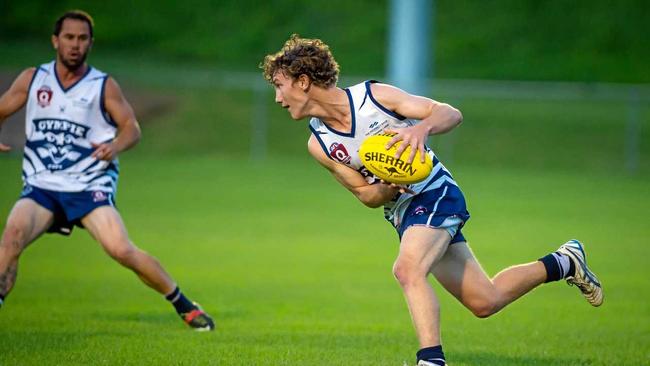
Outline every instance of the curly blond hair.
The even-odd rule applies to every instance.
[[[281,71],[286,75],[294,79],[298,78],[302,74],[307,75],[315,85],[327,88],[335,86],[338,80],[339,70],[339,66],[330,51],[329,46],[319,39],[314,39],[300,38],[298,34],[293,34],[285,43],[281,50],[273,54],[266,55],[263,61],[259,66],[263,71],[264,78],[271,83],[276,72]]]

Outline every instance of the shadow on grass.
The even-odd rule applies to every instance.
[[[167,325],[179,321],[179,316],[170,305],[169,311],[163,312],[158,311],[144,312],[96,312],[91,316],[95,319],[104,320],[111,322],[131,322],[151,324],[163,324]],[[241,318],[246,316],[246,312],[235,309],[222,309],[216,312],[211,309],[204,309],[207,313],[213,317],[216,322]]]

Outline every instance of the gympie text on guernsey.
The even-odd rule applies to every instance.
[[[35,119],[32,121],[36,130],[43,133],[50,132],[61,132],[65,133],[70,134],[78,138],[86,138],[89,128],[86,126],[67,120],[59,119],[47,118],[49,119]]]

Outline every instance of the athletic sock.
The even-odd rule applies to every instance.
[[[569,268],[567,272],[566,273],[565,278],[568,277],[574,277],[575,275],[575,265],[573,261],[568,256],[564,255],[562,256],[566,258],[567,258],[569,262]]]
[[[195,307],[190,300],[186,298],[184,294],[180,290],[178,286],[170,293],[164,297],[174,306],[175,310],[176,308],[177,313],[182,314],[187,313],[195,309]]]
[[[438,346],[424,348],[420,349],[416,354],[417,360],[418,363],[421,360],[426,361],[434,365],[441,366],[447,365],[446,364],[444,353],[441,345],[436,345]]]
[[[547,275],[546,283],[560,280],[565,278],[568,276],[573,276],[575,272],[575,268],[573,262],[569,257],[558,252],[555,252],[539,259],[544,265],[546,269]]]

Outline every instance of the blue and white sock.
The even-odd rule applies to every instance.
[[[4,302],[4,296],[2,295],[0,295],[0,306],[1,308]]]
[[[432,364],[436,366],[445,366],[446,364],[444,353],[441,345],[436,345],[438,346],[423,348],[416,353],[417,361],[418,362],[422,360]]]
[[[170,293],[164,297],[173,305],[176,310],[178,314],[182,314],[187,313],[194,310],[195,306],[185,296],[180,290],[178,286]]]
[[[547,272],[547,278],[545,282],[551,282],[560,280],[565,278],[569,276],[573,276],[575,272],[573,261],[567,256],[558,252],[555,252],[537,260],[541,261],[544,265]]]

